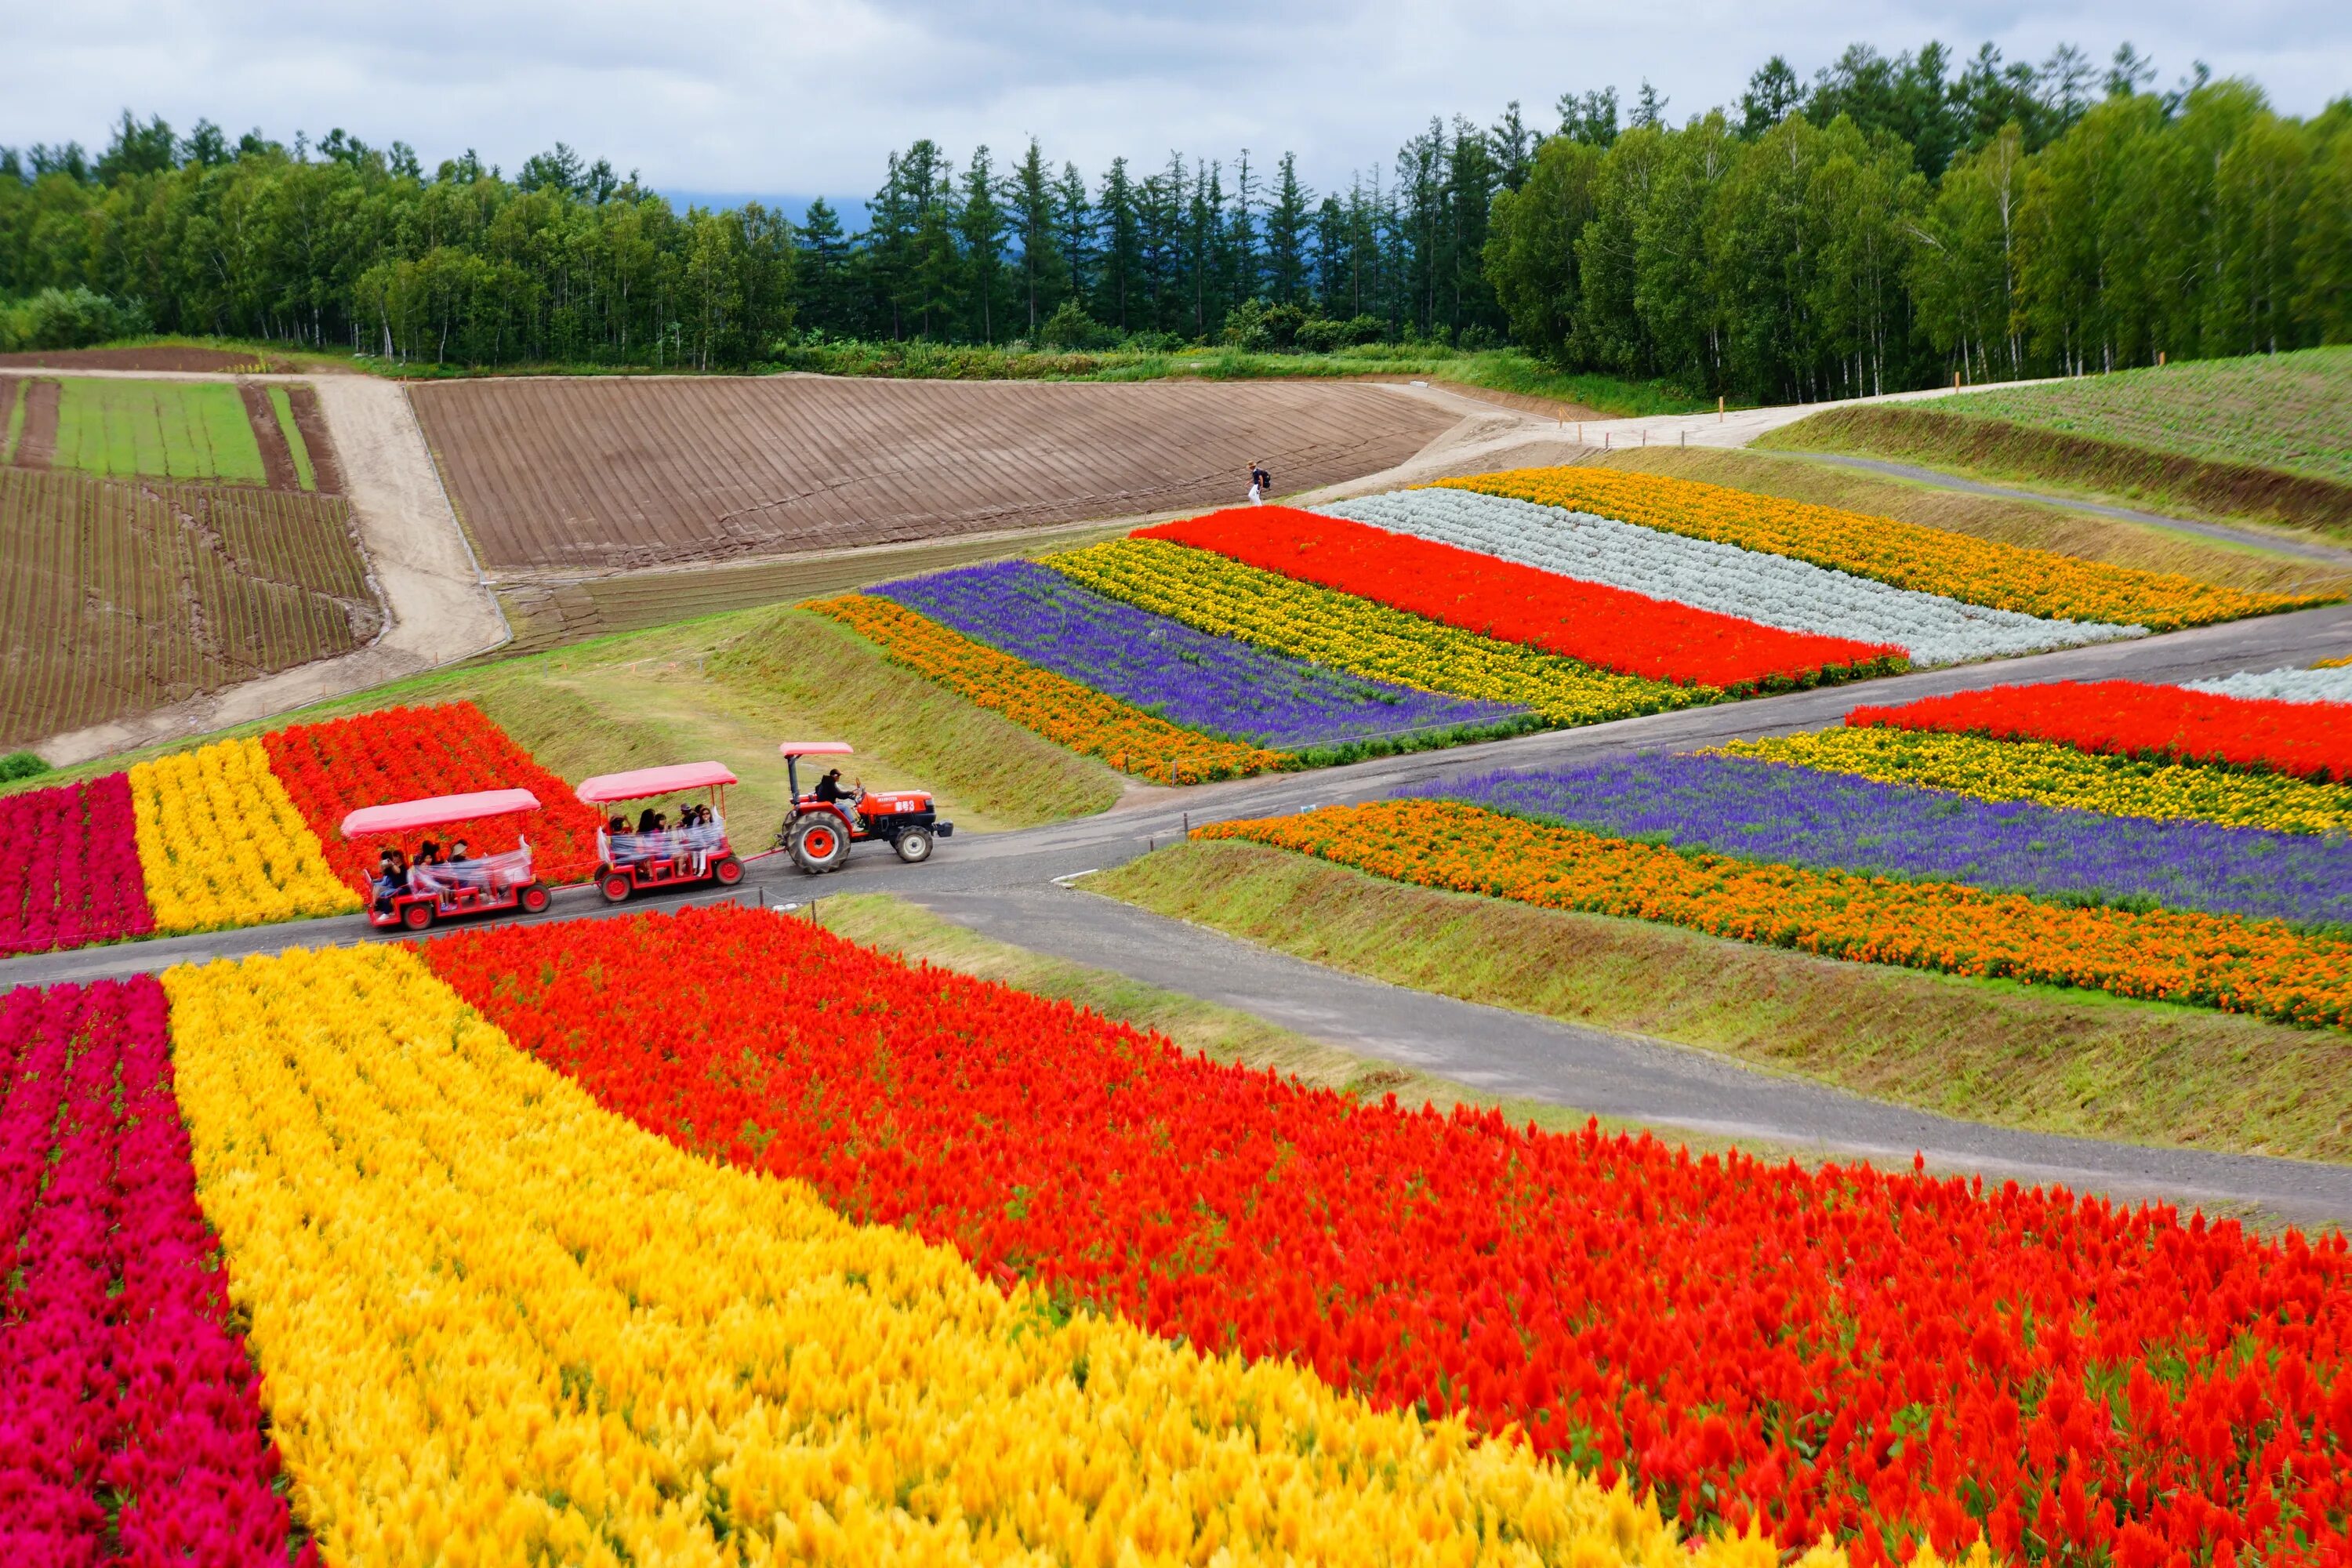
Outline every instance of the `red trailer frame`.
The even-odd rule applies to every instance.
[[[489,913],[520,908],[533,914],[547,910],[552,898],[549,889],[526,869],[520,880],[494,867],[478,882],[444,866],[436,875],[455,878],[448,885],[420,890],[414,887],[393,897],[383,910],[371,888],[366,917],[377,927],[425,931],[438,919]],[[527,789],[506,789],[419,799],[356,809],[343,818],[340,827],[346,840],[377,834],[405,833],[460,822],[540,811],[542,804]],[[519,849],[526,858],[531,853],[529,840],[518,834]]]
[[[622,903],[636,891],[709,882],[730,887],[743,879],[744,868],[724,830],[724,788],[740,781],[732,772],[714,761],[665,765],[589,778],[574,791],[582,803],[603,806],[709,787],[720,830],[715,844],[685,848],[666,858],[635,856],[616,861],[610,834],[600,827],[596,883],[608,902]]]

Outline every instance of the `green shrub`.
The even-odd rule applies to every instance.
[[[13,782],[37,776],[48,771],[48,765],[39,757],[28,750],[0,755],[0,783]]]
[[[17,304],[0,310],[0,350],[44,350],[80,348],[147,333],[152,328],[143,306],[138,300],[119,300],[79,285],[70,289],[45,289]]]

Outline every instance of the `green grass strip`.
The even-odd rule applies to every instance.
[[[5,437],[0,437],[0,465],[13,463],[30,397],[30,383],[22,381],[10,381],[6,412]]]
[[[290,453],[300,489],[306,491],[315,491],[317,488],[315,468],[291,409],[289,391],[283,385],[271,384],[267,390],[278,427]]]

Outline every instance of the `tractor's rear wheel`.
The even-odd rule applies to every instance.
[[[790,848],[793,859],[805,872],[815,874],[835,869],[845,859],[851,845],[848,834],[831,814],[819,812],[803,816],[793,827]]]
[[[902,830],[897,837],[894,847],[899,858],[908,865],[920,863],[929,858],[933,847],[932,834],[926,828],[910,827]]]

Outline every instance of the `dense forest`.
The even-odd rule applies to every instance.
[[[1858,44],[1807,81],[1778,57],[1756,72],[1739,102],[1675,121],[1648,83],[1626,104],[1612,89],[1563,94],[1547,128],[1511,103],[1491,125],[1433,120],[1386,165],[1318,195],[1285,156],[1115,161],[1094,180],[1034,144],[1003,161],[983,146],[959,159],[928,140],[893,155],[856,234],[822,201],[797,226],[761,207],[681,213],[639,183],[560,144],[508,176],[468,153],[426,172],[405,143],[375,149],[338,131],[314,144],[122,118],[110,147],[0,148],[0,300],[15,300],[18,334],[146,329],[347,346],[412,362],[740,367],[772,360],[783,343],[852,339],[1164,349],[1206,342],[1276,351],[1403,342],[1478,348],[1515,342],[1557,364],[1768,401],[2046,374],[2352,339],[2352,98],[2305,121],[2274,114],[2253,85],[2196,74],[2167,91],[2127,44],[2102,68],[2070,47],[2037,65],[1928,47],[1888,57]]]

